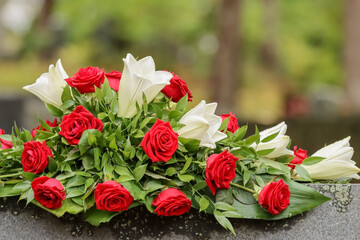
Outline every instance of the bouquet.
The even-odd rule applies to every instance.
[[[309,210],[329,200],[317,191],[299,182],[329,181],[342,182],[358,177],[359,170],[352,159],[353,151],[349,144],[349,137],[324,147],[310,156],[302,149],[296,146],[290,151],[290,138],[286,134],[287,127],[284,122],[263,131],[256,129],[253,135],[247,134],[247,125],[240,127],[233,113],[215,116],[216,103],[207,103],[203,100],[191,110],[186,107],[193,96],[186,83],[176,74],[165,71],[156,71],[154,60],[150,56],[137,60],[129,53],[124,60],[124,68],[122,72],[115,71],[108,73],[97,67],[82,68],[70,78],[64,70],[60,60],[55,65],[50,65],[49,72],[41,75],[34,84],[24,87],[43,101],[54,119],[39,119],[40,124],[31,131],[17,128],[16,123],[11,134],[0,133],[1,146],[0,155],[0,197],[18,196],[28,204],[32,203],[59,217],[67,212],[71,214],[84,214],[86,221],[96,226],[131,208],[144,204],[150,212],[162,216],[176,216],[186,213],[192,207],[213,215],[224,228],[234,231],[229,218],[241,218],[273,220],[287,218]]]

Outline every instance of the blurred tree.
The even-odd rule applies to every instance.
[[[277,70],[278,64],[277,42],[278,28],[278,22],[277,24],[279,14],[278,9],[278,1],[270,0],[263,0],[264,8],[263,25],[264,27],[265,37],[261,47],[261,58],[266,68],[271,68],[269,69]]]
[[[347,88],[348,96],[352,111],[354,113],[360,114],[360,43],[360,1],[356,0],[346,0],[345,26],[345,48],[344,46],[345,54],[345,69]]]
[[[218,20],[219,20],[218,32],[219,48],[214,58],[210,84],[212,91],[212,100],[218,103],[218,109],[222,112],[230,112],[234,107],[234,101],[236,96],[238,69],[238,56],[239,34],[240,8],[240,0],[223,0],[220,11]]]

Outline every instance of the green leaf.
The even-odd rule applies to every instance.
[[[221,225],[226,229],[228,229],[235,235],[236,235],[232,225],[230,221],[219,211],[214,211],[214,215],[216,219],[219,223]]]
[[[122,175],[127,175],[131,176],[132,175],[130,171],[127,169],[129,168],[118,166],[114,169],[117,174]]]
[[[262,140],[260,141],[263,143],[269,142],[274,139],[278,136],[279,132],[277,132],[273,134],[269,136],[268,136]]]
[[[7,184],[2,187],[0,187],[0,197],[7,197],[20,195],[22,191],[19,189],[13,189],[13,187],[14,185]]]
[[[62,93],[61,98],[62,102],[64,103],[69,100],[72,100],[72,97],[69,85],[67,83]]]
[[[193,180],[194,178],[194,176],[190,175],[184,175],[178,174],[178,178],[182,181],[185,182],[189,182]]]
[[[174,167],[170,167],[166,169],[165,175],[170,176],[172,176],[177,173],[177,171]]]
[[[224,131],[225,129],[225,133],[226,132],[229,120],[230,120],[230,117],[227,117],[227,118],[223,120],[221,124],[219,129],[217,130],[220,131]]]
[[[236,199],[232,206],[237,209],[237,212],[244,218],[254,219],[273,220],[288,218],[309,210],[329,200],[329,198],[319,193],[314,189],[298,183],[294,181],[283,178],[284,182],[289,186],[290,194],[290,205],[283,211],[277,215],[272,215],[260,207],[258,203],[252,204],[244,204]],[[269,181],[273,176],[269,175],[267,181]]]
[[[84,185],[86,180],[85,179],[85,178],[81,176],[76,175],[72,177],[67,181],[66,188],[68,188],[78,186]]]
[[[248,127],[249,126],[245,125],[240,128],[238,129],[237,130],[234,134],[235,139],[233,140],[236,142],[242,140],[242,139],[245,135],[247,131]]]
[[[251,172],[249,171],[245,171],[243,175],[243,184],[246,185],[246,183],[250,180],[251,174]]]
[[[295,168],[296,173],[302,178],[305,180],[311,181],[311,178],[309,174],[305,168],[300,165],[296,165]]]
[[[216,192],[215,199],[216,197],[216,202],[224,202],[229,204],[232,205],[234,201],[233,192],[231,188],[229,189],[220,189]]]
[[[111,165],[109,164],[105,164],[107,165],[104,165],[103,169],[104,175],[104,180],[107,181],[112,180],[114,177],[113,173],[114,169],[115,168]]]
[[[102,112],[98,114],[97,117],[102,120],[103,119],[104,119],[109,115],[107,114],[108,113]]]
[[[140,199],[144,200],[146,193],[146,192],[142,190],[142,188],[140,184],[134,181],[130,181],[122,183],[123,187],[127,189],[131,194],[134,198],[135,200],[139,200]]]
[[[152,212],[156,209],[155,208],[152,204],[152,203],[155,198],[155,196],[146,196],[145,199],[145,205],[149,212],[154,213]]]
[[[284,156],[279,157],[275,159],[275,161],[286,164],[292,161],[293,159],[293,157],[288,155],[284,155]]]
[[[109,84],[108,79],[105,78],[104,84],[102,86],[102,90],[104,95],[104,99],[107,104],[111,103],[111,102],[115,95],[114,95],[112,90]]]
[[[87,180],[86,178],[85,185],[85,189],[86,189],[91,186],[94,182],[94,179],[92,178],[88,178]]]
[[[72,100],[68,100],[66,101],[60,106],[62,110],[63,109],[66,110],[70,108],[75,105],[75,102]]]
[[[274,148],[270,149],[266,149],[258,151],[256,151],[257,155],[259,156],[263,156],[267,155],[271,153],[276,149]]]
[[[94,167],[98,170],[100,170],[100,153],[101,153],[99,148],[95,148],[94,151]]]
[[[322,157],[313,156],[309,157],[303,160],[302,164],[305,165],[313,165],[320,162],[324,159],[326,159]]]
[[[123,183],[128,182],[132,180],[136,180],[135,179],[132,175],[122,175],[116,180],[118,181],[123,184]]]
[[[19,199],[20,200],[26,200],[26,206],[32,201],[34,200],[34,192],[32,188],[29,188],[28,190],[22,193]]]
[[[56,117],[60,117],[63,116],[63,112],[58,108],[50,104],[46,103],[45,104],[46,107],[50,113],[51,114]]]
[[[157,180],[152,180],[148,182],[146,182],[145,187],[145,188],[148,192],[152,192],[159,189],[163,188],[164,186],[165,185],[161,184],[161,181]]]
[[[88,136],[88,131],[85,131],[83,132],[78,144],[79,150],[81,155],[84,154],[89,147]]]
[[[229,204],[224,202],[216,202],[215,204],[215,208],[221,210],[232,211],[236,211],[236,209]]]
[[[139,182],[144,175],[146,170],[147,164],[139,166],[134,169],[134,176],[136,181]]]
[[[75,173],[73,172],[65,172],[61,174],[56,177],[56,179],[60,181],[71,177],[75,175]]]
[[[236,200],[242,203],[243,204],[247,205],[256,204],[257,202],[255,198],[254,198],[252,194],[244,190],[236,188],[232,188],[233,194]]]
[[[85,217],[87,222],[94,226],[98,226],[102,223],[104,223],[108,222],[114,217],[119,214],[121,213],[119,212],[113,212],[98,210],[94,207],[92,207],[92,208],[87,211],[86,210]]]
[[[202,182],[198,182],[192,187],[196,190],[200,190],[206,187],[207,187],[207,185],[206,181],[200,181]]]
[[[36,178],[39,176],[31,172],[23,172],[22,175],[25,179],[31,181],[31,182]]]
[[[153,117],[146,117],[140,124],[139,129],[141,129],[145,127],[150,121],[154,119]]]
[[[66,198],[70,198],[80,196],[84,194],[85,192],[85,187],[83,186],[77,186],[79,187],[74,187],[66,188]]]
[[[23,192],[29,189],[30,187],[31,189],[31,181],[25,181],[18,183],[13,186],[13,189],[16,190],[21,190],[19,191]]]
[[[97,98],[99,102],[103,100],[104,99],[104,95],[102,91],[98,88],[95,86],[95,92],[96,98]]]
[[[32,201],[32,203],[41,208],[53,214],[58,217],[64,216],[63,215],[67,212],[69,212],[71,214],[77,214],[84,211],[83,207],[82,207],[75,203],[70,199],[66,199],[62,202],[62,206],[60,208],[56,209],[50,209],[43,206],[38,202],[35,200]]]
[[[49,172],[54,172],[56,171],[58,166],[56,161],[53,159],[55,158],[49,157],[49,161],[48,166]]]
[[[181,113],[182,113],[187,109],[188,99],[188,94],[187,94],[183,97],[177,102],[175,110]]]
[[[95,144],[96,144],[96,137],[90,132],[88,132],[88,142],[90,146],[91,146]]]
[[[146,175],[153,178],[154,179],[162,179],[170,181],[172,180],[161,175],[151,172],[147,170],[145,172],[145,176]]]
[[[109,147],[113,149],[118,150],[117,143],[116,144],[116,139],[115,138],[109,143]]]
[[[74,160],[80,157],[80,152],[79,151],[75,152],[74,152],[63,161],[65,162],[69,161]]]
[[[259,186],[261,187],[265,186],[265,184],[263,180],[260,176],[256,175],[255,174],[255,179]]]
[[[193,158],[191,157],[187,157],[185,164],[183,168],[180,172],[180,174],[184,174],[192,162]]]
[[[255,135],[252,135],[247,138],[246,137],[245,144],[246,145],[248,146],[251,145],[251,144],[256,142],[259,141],[260,137],[258,134],[253,134]]]
[[[202,196],[199,202],[200,207],[200,211],[203,211],[207,209],[209,205],[209,201],[206,197]]]

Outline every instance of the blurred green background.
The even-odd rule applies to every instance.
[[[186,81],[194,97],[192,105],[196,104],[202,99],[219,102],[218,114],[234,112],[240,121],[268,125],[287,119],[294,140],[310,149],[349,135],[353,135],[352,145],[360,144],[360,131],[357,123],[360,110],[360,48],[360,1],[352,0],[341,1],[335,0],[193,0],[148,1],[144,0],[99,1],[90,0],[0,0],[0,96],[20,96],[28,99],[31,95],[22,90],[22,86],[31,84],[60,57],[67,73],[71,76],[81,67],[96,66],[103,68],[108,72],[115,70],[122,71],[123,65],[122,59],[129,53],[141,58],[149,55],[153,57],[159,70],[164,69],[174,72]],[[2,111],[1,118],[10,117]],[[29,112],[29,106],[22,111]]]

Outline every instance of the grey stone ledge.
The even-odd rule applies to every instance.
[[[110,239],[229,239],[293,239],[360,239],[360,184],[313,184],[312,187],[333,199],[310,211],[288,219],[273,221],[238,219],[230,219],[238,236],[222,228],[216,221],[213,216],[198,212],[194,209],[180,217],[161,217],[148,213],[146,209],[139,207],[120,214],[109,223],[103,224],[99,227],[94,227],[84,222],[81,216],[66,215],[61,218],[57,218],[49,213],[35,206],[24,207],[22,203],[17,204],[17,198],[9,198],[5,200],[0,200],[0,239]]]

